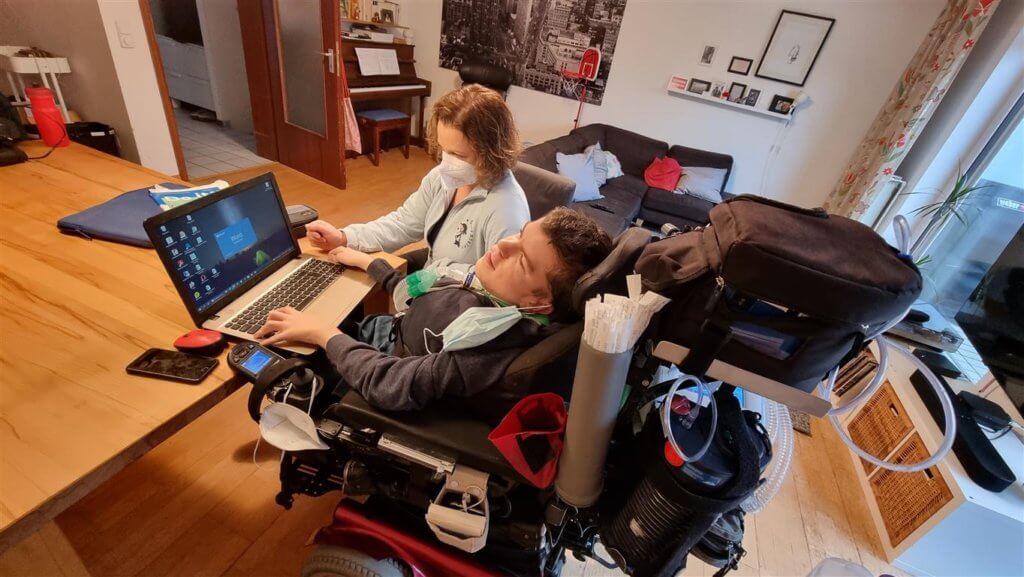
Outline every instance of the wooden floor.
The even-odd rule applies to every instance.
[[[297,576],[312,533],[330,520],[337,497],[298,498],[292,510],[286,512],[272,501],[278,489],[277,470],[279,454],[265,444],[253,455],[258,430],[246,413],[244,388],[131,465],[56,519],[91,576]],[[880,548],[847,451],[826,421],[815,421],[811,437],[796,433],[795,456],[790,475],[777,497],[764,512],[748,517],[745,545],[748,551],[737,576],[802,576],[825,557],[837,557],[862,563],[874,574],[903,574],[882,560]],[[407,161],[396,150],[384,154],[380,169],[361,158],[348,162],[349,188],[342,192],[280,165],[271,165],[288,203],[306,202],[326,215],[344,215],[331,221],[338,225],[371,219],[392,210],[414,189],[433,163],[420,149],[413,149]],[[0,576],[39,575],[48,576],[81,574],[66,560],[71,552],[58,547],[42,531],[0,557]],[[572,563],[563,574],[567,577],[622,575],[593,564]],[[693,559],[684,574],[710,577],[715,570]],[[266,166],[220,176],[233,183],[268,170]]]

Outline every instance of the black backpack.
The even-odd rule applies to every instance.
[[[866,337],[908,309],[921,292],[922,277],[908,256],[899,254],[869,227],[847,218],[828,214],[822,209],[805,209],[754,196],[740,196],[721,203],[710,211],[710,225],[652,243],[643,250],[636,267],[646,289],[656,291],[672,300],[652,323],[651,337],[690,347],[718,338],[722,348],[715,355],[717,359],[809,393],[828,372],[863,349]]]

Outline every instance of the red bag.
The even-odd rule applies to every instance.
[[[516,404],[488,436],[490,440],[517,472],[537,487],[547,488],[555,479],[559,457],[563,446],[563,437],[567,416],[564,400],[555,393],[541,393],[525,397]]]
[[[683,170],[674,158],[665,157],[663,158],[656,158],[646,169],[644,175],[646,184],[653,187],[671,191],[675,189]]]

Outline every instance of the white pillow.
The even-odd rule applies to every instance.
[[[607,166],[607,178],[610,179],[620,177],[624,175],[620,162],[616,156],[610,151],[604,151],[605,158]]]
[[[573,202],[581,202],[599,200],[604,198],[599,191],[599,186],[594,174],[594,163],[593,156],[583,153],[568,155],[561,153],[556,153],[556,160],[558,173],[569,178],[575,182],[575,188],[573,198]]]
[[[682,167],[682,173],[677,183],[675,192],[687,194],[703,199],[716,204],[722,202],[721,189],[727,169],[706,167]]]
[[[593,158],[595,180],[599,186],[604,186],[608,178],[608,166],[605,153],[601,148],[599,142],[585,148],[583,153]]]

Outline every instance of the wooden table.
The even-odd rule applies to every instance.
[[[76,144],[55,150],[48,159],[0,168],[0,367],[0,552],[46,525],[53,517],[241,386],[243,382],[233,377],[224,358],[213,374],[198,386],[127,375],[125,366],[149,347],[170,348],[175,337],[194,327],[155,251],[61,234],[55,226],[57,219],[111,198],[124,191],[179,180]],[[363,272],[353,271],[352,307],[370,293],[374,284]],[[29,156],[42,154],[47,148],[38,142],[22,146]],[[386,255],[397,266],[402,260]]]

